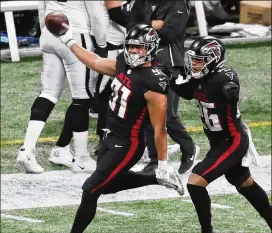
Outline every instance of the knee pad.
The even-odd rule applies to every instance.
[[[72,101],[72,105],[74,105],[79,106],[83,108],[88,108],[89,110],[91,102],[90,99],[73,99]]]
[[[89,113],[88,115],[90,100],[88,99],[73,99],[73,100],[66,113],[66,119],[71,126],[72,131],[75,132],[83,132],[88,130],[89,124]]]
[[[46,98],[42,97],[39,96],[34,102],[31,108],[31,113],[30,120],[35,120],[42,121],[46,122],[46,121],[48,118],[55,105],[56,104]]]

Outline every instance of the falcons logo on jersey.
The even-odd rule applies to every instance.
[[[220,60],[221,56],[220,44],[216,41],[213,41],[203,47],[202,49],[203,53],[214,55],[212,56],[215,57],[216,62],[218,62]]]

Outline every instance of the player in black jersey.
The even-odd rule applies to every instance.
[[[114,193],[123,190],[154,184],[160,184],[174,189],[182,195],[183,191],[182,184],[178,174],[172,167],[167,164],[167,135],[165,125],[166,120],[167,98],[167,93],[169,85],[168,77],[155,67],[153,67],[151,62],[155,57],[159,43],[159,38],[156,31],[152,27],[143,24],[139,24],[130,29],[125,40],[124,53],[120,54],[116,59],[104,59],[78,45],[71,37],[71,29],[64,35],[58,38],[71,49],[71,50],[84,64],[100,73],[115,77],[111,85],[113,92],[109,101],[109,107],[107,119],[107,129],[99,151],[96,170],[83,184],[83,193],[81,203],[78,209],[71,232],[74,233],[82,233],[91,222],[95,216],[98,198],[102,194]],[[154,129],[156,146],[158,153],[158,169],[155,175],[145,175],[142,173],[137,173],[130,170],[141,158],[145,148],[144,134],[144,127],[149,117]]]
[[[265,220],[272,230],[272,209],[270,205],[269,200],[265,192],[252,178],[248,167],[243,166],[242,159],[247,153],[249,146],[249,141],[247,133],[244,128],[238,106],[239,94],[240,86],[237,74],[234,70],[226,68],[224,65],[225,48],[221,41],[213,37],[206,36],[196,39],[192,44],[186,54],[186,66],[188,75],[186,79],[181,79],[171,80],[171,86],[176,92],[180,96],[186,99],[195,99],[200,111],[200,116],[203,123],[204,131],[208,138],[211,146],[204,160],[197,164],[193,169],[188,182],[187,187],[195,207],[203,233],[212,233],[211,214],[211,202],[206,187],[213,181],[224,174],[229,183],[235,186],[238,192],[244,196]]]

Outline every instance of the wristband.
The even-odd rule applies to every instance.
[[[71,39],[67,41],[66,46],[70,49],[71,49],[72,45],[76,43],[78,43],[73,39]]]
[[[167,166],[168,161],[166,160],[158,160],[158,167],[165,166]]]

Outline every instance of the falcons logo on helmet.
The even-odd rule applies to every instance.
[[[151,41],[155,41],[158,37],[157,33],[152,27],[147,34],[146,37],[147,40]]]
[[[220,59],[221,57],[221,53],[220,46],[221,46],[217,41],[213,41],[203,47],[202,50],[204,53],[213,55],[215,58],[215,59],[217,63]]]

